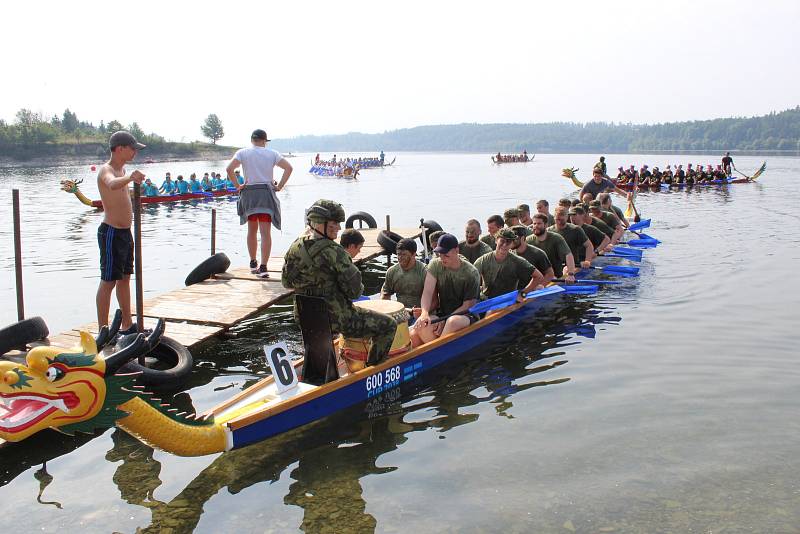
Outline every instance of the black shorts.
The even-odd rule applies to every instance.
[[[100,258],[101,280],[106,281],[114,281],[122,279],[126,275],[133,274],[134,244],[131,229],[121,229],[110,226],[103,222],[98,229],[98,243],[100,250]]]

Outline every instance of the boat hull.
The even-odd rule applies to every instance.
[[[559,293],[542,297],[489,317],[472,325],[450,340],[433,341],[429,349],[422,351],[415,350],[405,355],[390,359],[375,367],[369,367],[359,372],[317,388],[318,394],[307,400],[298,397],[296,403],[291,403],[281,411],[276,410],[262,419],[242,422],[232,421],[227,425],[232,437],[232,448],[239,448],[255,443],[317,420],[413,381],[426,372],[491,340],[532,313],[562,298]]]
[[[237,191],[225,190],[218,190],[203,194],[199,193],[190,193],[178,195],[150,197],[144,196],[140,197],[142,204],[153,204],[198,200],[228,196],[237,194]],[[103,208],[102,200],[92,200],[92,206],[99,209]]]

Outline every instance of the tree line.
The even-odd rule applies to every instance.
[[[49,116],[25,108],[18,110],[11,124],[0,118],[0,155],[23,158],[49,153],[46,148],[53,145],[98,145],[94,150],[100,152],[104,151],[110,135],[121,130],[126,130],[133,134],[139,141],[147,145],[149,153],[157,153],[163,150],[186,151],[182,144],[168,142],[162,136],[155,133],[145,133],[136,121],[124,126],[119,120],[101,121],[97,127],[91,122],[79,120],[76,113],[66,108],[62,114]],[[202,133],[214,143],[225,135],[221,122],[215,114],[210,114],[201,126]],[[187,147],[194,147],[194,144],[186,144]]]
[[[620,152],[674,151],[775,150],[800,151],[800,107],[749,118],[729,118],[644,125],[597,122],[584,123],[562,122],[527,124],[466,124],[423,126],[374,134],[350,133],[341,135],[307,136],[276,140],[275,146],[286,150],[315,152],[324,151],[376,151],[380,150],[409,151],[453,151],[518,153],[526,149],[529,153],[544,152]]]

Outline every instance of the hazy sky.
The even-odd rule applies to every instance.
[[[0,117],[11,121],[19,108],[60,115],[67,106],[83,120],[132,122],[174,140],[202,138],[199,127],[209,113],[217,113],[226,129],[225,144],[244,144],[255,126],[265,128],[272,138],[311,134],[382,131],[428,124],[460,123],[578,121],[656,122],[763,114],[800,105],[800,1],[684,1],[454,2],[405,0],[401,2],[250,2],[114,1],[11,1],[3,4]]]

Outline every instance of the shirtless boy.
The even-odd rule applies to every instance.
[[[97,317],[99,327],[107,325],[112,291],[116,288],[116,295],[122,314],[121,333],[133,333],[136,329],[131,316],[130,277],[133,272],[134,243],[131,232],[132,206],[128,184],[132,182],[141,184],[146,176],[136,169],[129,175],[125,174],[124,165],[135,158],[137,151],[146,147],[125,131],[119,131],[110,136],[111,159],[100,167],[97,180],[104,211],[104,219],[98,230],[98,242],[100,250],[101,279],[96,296]]]

